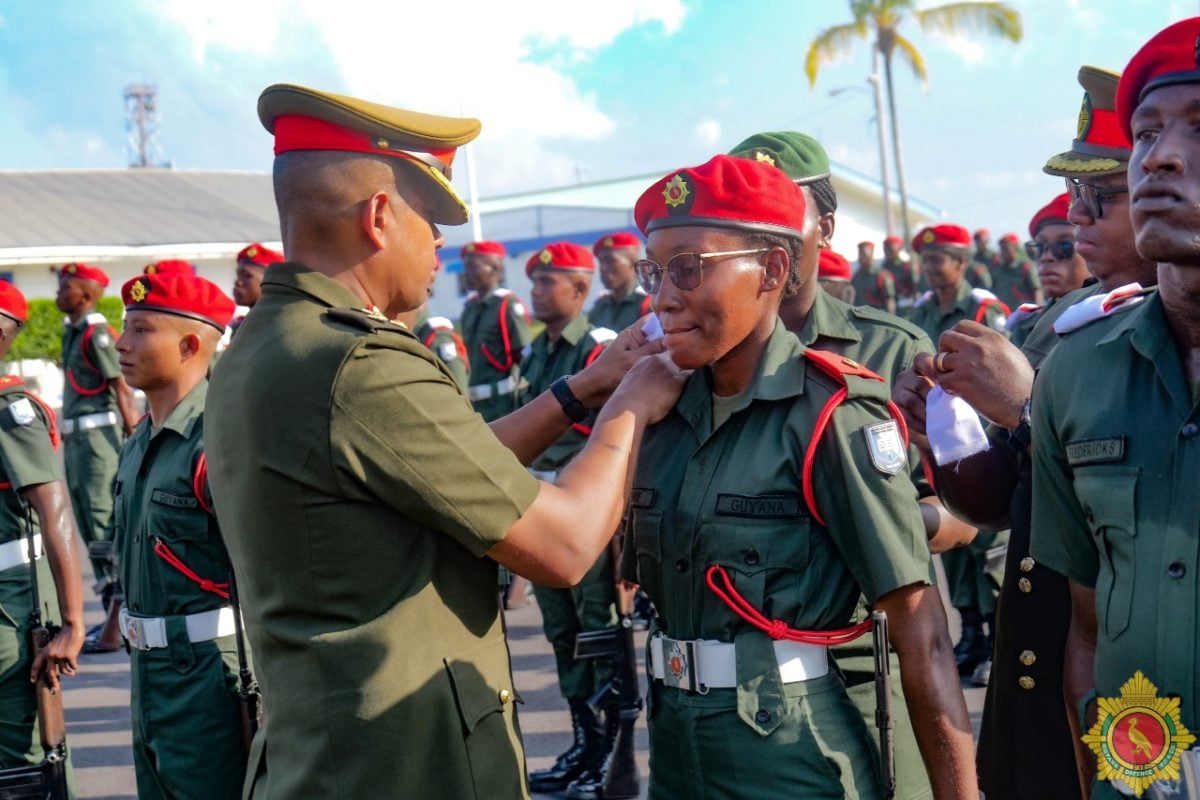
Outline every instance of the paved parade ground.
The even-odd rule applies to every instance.
[[[129,700],[129,660],[124,652],[81,657],[81,674],[68,682],[65,697],[69,741],[73,755],[79,797],[95,800],[113,800],[137,797],[132,763]],[[523,608],[507,613],[509,639],[516,685],[524,700],[520,717],[530,771],[547,767],[570,742],[570,718],[557,690],[553,655],[541,629],[541,618],[536,603],[531,602]],[[648,756],[644,717],[638,723],[637,751],[644,796]],[[973,725],[977,730],[985,690],[971,687],[965,691]],[[87,603],[86,618],[90,626],[103,618],[98,600]],[[546,799],[557,795],[535,795]]]

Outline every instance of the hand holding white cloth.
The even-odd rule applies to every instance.
[[[990,448],[990,444],[977,412],[962,398],[944,391],[939,385],[929,391],[926,400],[926,432],[936,463],[941,466],[957,462]]]

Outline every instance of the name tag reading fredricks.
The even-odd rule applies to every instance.
[[[715,512],[720,515],[759,518],[795,518],[801,516],[802,508],[799,497],[788,495],[772,495],[754,496],[734,494],[718,494]]]
[[[1070,466],[1098,463],[1116,462],[1124,459],[1125,443],[1124,437],[1114,437],[1112,438],[1097,438],[1065,443],[1064,447]]]

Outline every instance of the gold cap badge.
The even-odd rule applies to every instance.
[[[610,248],[614,247],[614,242],[612,237],[606,237],[603,243],[603,247]]]
[[[1138,798],[1156,781],[1180,779],[1180,754],[1195,742],[1196,738],[1181,722],[1180,697],[1157,697],[1158,688],[1139,670],[1120,689],[1120,698],[1098,698],[1097,721],[1082,739],[1097,756],[1097,779],[1125,783]]]
[[[140,303],[144,301],[149,292],[149,288],[144,280],[139,280],[132,285],[130,289],[130,299],[136,303]]]
[[[1085,92],[1079,114],[1077,125],[1077,134],[1076,139],[1081,141],[1086,139],[1086,135],[1090,127],[1091,119],[1091,110],[1092,108],[1089,94]]]
[[[922,237],[922,241],[926,244],[931,244],[936,240],[936,236],[933,231],[927,230]]]
[[[548,249],[542,251],[539,256],[539,261],[543,264],[550,264],[554,258],[551,253]]]
[[[767,153],[763,151],[755,151],[755,160],[759,162],[764,162],[772,166],[776,165],[775,160]]]
[[[258,248],[252,246],[247,249],[246,254],[248,257],[253,258],[258,255]]]
[[[676,174],[665,186],[663,193],[665,204],[670,207],[675,208],[683,205],[687,200],[690,193],[689,187],[681,174]]]

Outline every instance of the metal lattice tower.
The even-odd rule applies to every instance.
[[[163,163],[161,148],[158,142],[157,91],[153,84],[132,84],[125,88],[123,96],[125,100],[128,162],[130,167],[145,167],[158,166]]]

